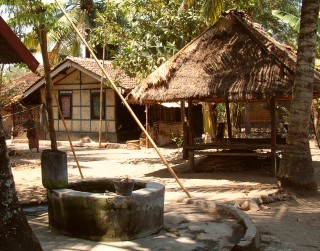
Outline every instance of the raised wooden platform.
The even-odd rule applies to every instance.
[[[188,150],[190,167],[194,170],[194,155],[197,154],[205,155],[228,156],[262,156],[260,157],[272,156],[273,166],[276,172],[277,153],[283,149],[285,142],[285,138],[277,138],[277,145],[272,146],[270,138],[236,138],[234,139],[224,139],[219,141],[215,141],[210,143],[199,143],[192,145],[188,145],[184,147]]]

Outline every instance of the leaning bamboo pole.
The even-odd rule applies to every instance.
[[[102,105],[103,107],[103,95],[106,95],[104,94],[103,93],[103,84],[104,76],[103,71],[101,75],[100,92],[100,114],[99,118],[100,116],[99,127],[99,148],[103,147],[102,146],[101,144],[102,138],[101,140],[102,136],[102,121],[103,109]],[[104,45],[103,47],[103,63],[102,67],[104,68],[104,53],[105,55],[104,50]]]
[[[102,65],[89,45],[77,28],[71,20],[61,4],[58,0],[55,0],[57,4],[65,16],[72,26],[73,28],[92,55],[98,65],[108,79],[110,83],[114,90],[122,101],[139,126],[140,128],[145,134],[156,151],[162,161],[166,166],[168,170],[175,179],[182,189],[187,195],[191,199],[191,195],[180,181],[176,174],[162,154],[157,146],[147,131],[142,124],[133,111],[130,106],[122,95],[113,81]]]
[[[79,163],[75,152],[73,146],[70,135],[69,131],[67,126],[60,106],[58,100],[54,86],[52,84],[53,95],[55,99],[58,109],[59,113],[64,125],[68,138],[72,152],[78,168],[80,175],[82,179],[84,178],[82,173],[81,168]]]
[[[148,124],[149,116],[149,105],[145,105],[146,111],[145,109],[146,113],[146,131],[149,132],[149,122]],[[146,148],[149,148],[149,142],[147,136],[146,139],[146,143],[145,141]]]

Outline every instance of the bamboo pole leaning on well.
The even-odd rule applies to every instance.
[[[82,179],[84,178],[82,173],[81,168],[76,155],[75,153],[71,139],[68,128],[65,121],[63,114],[61,110],[60,104],[59,104],[55,89],[53,85],[52,84],[53,95],[55,99],[58,109],[59,113],[64,125],[68,138],[72,152],[78,168],[80,175]]]
[[[55,0],[57,4],[65,16],[72,26],[73,28],[92,55],[98,65],[108,79],[114,90],[122,101],[139,126],[140,128],[145,134],[156,151],[162,161],[166,166],[168,170],[175,179],[182,189],[186,194],[189,198],[192,198],[190,194],[180,181],[176,174],[162,154],[157,146],[147,131],[141,123],[133,111],[130,106],[122,95],[113,81],[102,65],[89,45],[77,28],[71,20],[59,1]]]

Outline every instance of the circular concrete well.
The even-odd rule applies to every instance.
[[[163,227],[164,201],[164,186],[159,183],[135,180],[134,190],[130,196],[120,196],[115,193],[113,182],[116,179],[85,179],[80,181],[69,184],[67,189],[59,189],[47,190],[48,198],[48,202],[49,224],[52,230],[62,234],[93,240],[113,241],[122,240],[129,240],[148,236],[157,232]]]

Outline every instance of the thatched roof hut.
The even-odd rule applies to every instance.
[[[278,42],[261,29],[259,25],[255,23],[246,15],[242,12],[233,10],[226,13],[216,24],[209,28],[151,74],[138,86],[131,92],[129,99],[141,102],[160,102],[190,99],[201,101],[223,101],[227,98],[231,101],[243,101],[247,100],[256,101],[268,100],[273,97],[277,99],[290,99],[293,88],[296,54],[292,48]],[[315,78],[314,93],[318,96],[320,92],[320,74],[315,69]]]

